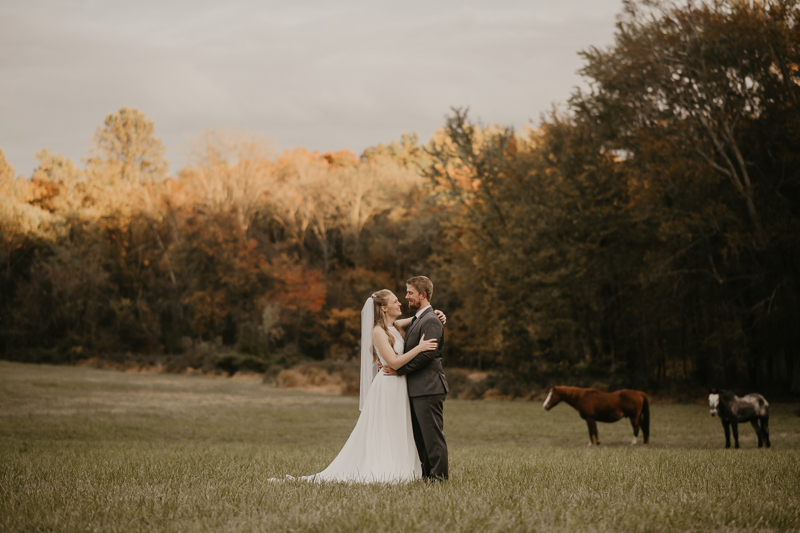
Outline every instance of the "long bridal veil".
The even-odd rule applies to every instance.
[[[373,357],[372,340],[372,332],[374,325],[374,302],[372,297],[368,297],[361,311],[361,346],[360,350],[361,354],[360,389],[359,410],[363,410],[370,386],[376,375],[378,370],[377,364]]]

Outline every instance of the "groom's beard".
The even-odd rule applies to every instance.
[[[413,303],[409,302],[408,305],[409,309],[413,310],[418,311],[420,307],[420,305],[417,301],[417,303]]]

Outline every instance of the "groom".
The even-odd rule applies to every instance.
[[[415,441],[422,464],[423,479],[434,481],[443,481],[448,479],[448,453],[443,428],[443,404],[449,391],[449,387],[442,368],[442,357],[444,346],[444,327],[434,313],[430,303],[433,291],[433,284],[426,276],[419,276],[408,279],[406,297],[409,306],[416,314],[406,332],[405,339],[405,353],[418,346],[423,333],[426,339],[438,339],[437,348],[433,351],[423,352],[396,371],[397,375],[407,375],[407,387],[410,401],[413,430]],[[395,373],[390,367],[384,367],[384,373],[391,375]]]

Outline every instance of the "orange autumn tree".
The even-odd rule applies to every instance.
[[[277,276],[278,280],[270,298],[279,304],[282,321],[286,329],[294,332],[294,341],[299,348],[307,348],[316,349],[320,346],[309,346],[308,340],[312,340],[315,335],[315,328],[319,328],[319,318],[325,306],[327,291],[322,272],[305,268],[301,265],[284,263],[277,268]]]

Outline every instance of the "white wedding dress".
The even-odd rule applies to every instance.
[[[354,429],[341,451],[328,467],[318,474],[298,478],[309,482],[340,481],[362,483],[380,482],[387,483],[406,482],[421,478],[421,464],[414,440],[409,400],[405,376],[388,376],[378,371],[371,384],[361,413]],[[392,326],[389,330],[395,338],[395,348],[399,354],[403,353],[404,341],[399,332]],[[386,366],[386,361],[375,348],[382,364]]]

